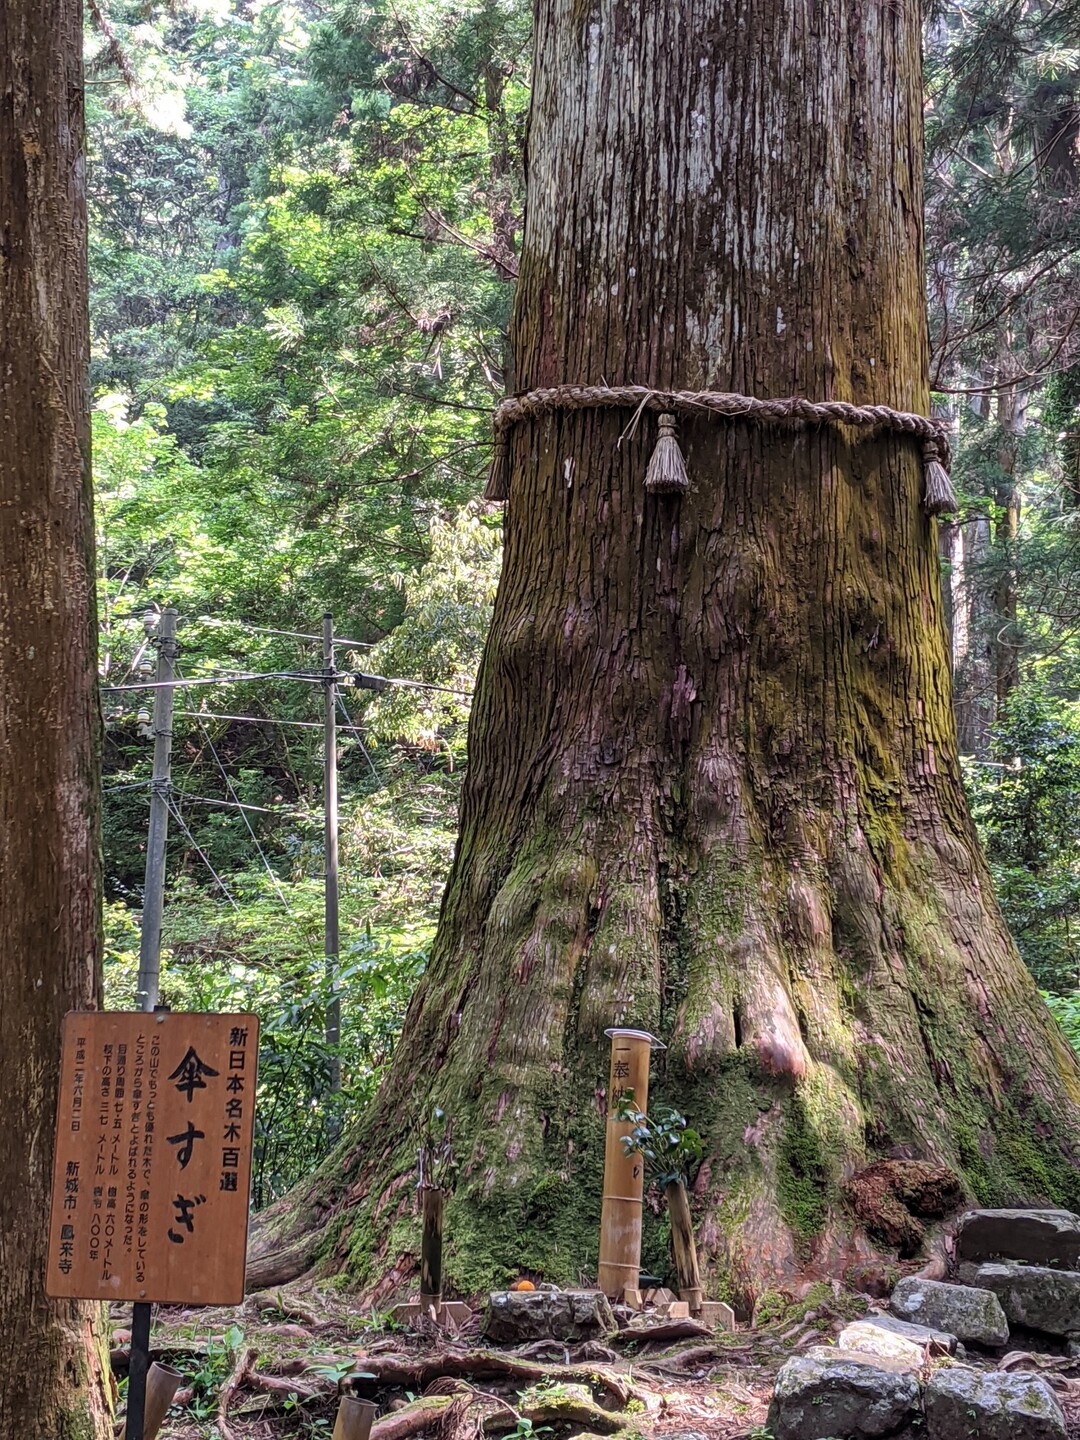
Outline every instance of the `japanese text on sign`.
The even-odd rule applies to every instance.
[[[253,1015],[71,1013],[64,1020],[47,1290],[51,1296],[205,1304],[237,1304],[243,1297],[259,1022]]]

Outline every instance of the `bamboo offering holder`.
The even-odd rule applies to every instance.
[[[155,1440],[164,1421],[182,1377],[178,1369],[154,1361],[147,1372],[146,1385],[143,1434],[144,1440]],[[127,1422],[120,1434],[120,1440],[127,1440]]]
[[[680,1298],[688,1303],[691,1316],[702,1311],[703,1293],[688,1195],[681,1179],[672,1179],[665,1185],[665,1197],[670,1219]]]
[[[635,1109],[644,1113],[647,1107],[651,1047],[666,1048],[648,1032],[613,1027],[605,1032],[611,1039],[611,1065],[607,1096],[608,1106],[598,1273],[598,1288],[610,1298],[619,1298],[626,1288],[637,1289],[640,1273],[644,1168],[641,1156],[627,1153],[623,1138],[632,1135],[633,1123],[617,1119],[622,1097],[630,1089]]]
[[[345,1395],[341,1399],[333,1433],[332,1440],[369,1440],[376,1408],[373,1403]]]

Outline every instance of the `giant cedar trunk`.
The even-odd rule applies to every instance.
[[[3,1435],[89,1440],[111,1434],[102,1367],[104,1340],[101,1307],[45,1300],[44,1282],[61,1016],[69,1009],[94,1007],[98,997],[98,914],[97,709],[94,666],[93,537],[88,462],[86,234],[84,180],[81,4],[76,0],[4,0],[0,5],[0,977],[0,1103],[4,1114],[0,1172],[0,1411]]]
[[[1077,1202],[1078,1068],[1011,945],[989,887],[960,788],[933,522],[921,512],[918,448],[889,434],[872,440],[820,429],[784,432],[707,419],[681,426],[693,490],[682,500],[643,491],[653,420],[586,411],[534,421],[513,431],[505,562],[473,717],[460,840],[432,957],[379,1099],[344,1157],[267,1223],[261,1243],[294,1269],[312,1254],[297,1234],[335,1207],[322,1259],[363,1279],[403,1277],[416,1251],[416,1223],[406,1212],[414,1124],[435,1101],[451,1114],[462,1173],[447,1215],[447,1277],[473,1289],[528,1266],[557,1279],[595,1270],[607,1025],[625,1022],[658,1031],[671,1045],[654,1085],[689,1114],[710,1148],[695,1194],[703,1256],[737,1294],[866,1249],[841,1200],[842,1180],[878,1153],[935,1157],[956,1168],[979,1199]],[[515,389],[598,381],[881,402],[927,413],[922,237],[919,7],[914,2],[541,0],[538,7],[525,240],[512,334]]]

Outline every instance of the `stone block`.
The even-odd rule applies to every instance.
[[[897,1284],[889,1306],[896,1318],[944,1331],[961,1341],[996,1348],[1008,1344],[1009,1332],[1006,1316],[996,1295],[988,1289],[954,1285],[907,1276]]]
[[[495,1343],[519,1343],[540,1339],[554,1339],[568,1341],[602,1338],[617,1328],[609,1302],[602,1292],[565,1290],[557,1293],[501,1291],[490,1294],[483,1333]]]
[[[919,1397],[919,1383],[906,1367],[887,1361],[875,1361],[868,1355],[841,1351],[830,1347],[817,1347],[785,1362],[776,1379],[768,1424],[776,1440],[828,1440],[832,1437],[842,1437],[846,1440],[872,1440],[895,1435],[912,1415]]]
[[[1017,1260],[1040,1266],[1075,1270],[1080,1264],[1080,1216],[1063,1210],[1003,1209],[970,1211],[961,1216],[957,1226],[957,1256],[959,1260],[980,1263],[999,1260]]]
[[[926,1440],[1043,1440],[1065,1440],[1066,1431],[1062,1413],[1054,1394],[1040,1377],[1028,1374],[981,1371],[956,1366],[940,1370],[929,1381],[924,1395]]]
[[[1080,1273],[1018,1264],[1013,1261],[981,1265],[976,1272],[976,1284],[996,1295],[1005,1314],[1011,1322],[1052,1335],[1065,1337],[1080,1333]]]

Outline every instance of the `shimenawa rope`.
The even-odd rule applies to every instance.
[[[797,397],[769,401],[736,393],[705,391],[660,391],[641,386],[620,387],[567,385],[531,391],[502,401],[493,414],[494,450],[485,498],[494,502],[508,499],[510,467],[508,433],[517,423],[547,413],[588,409],[634,409],[636,413],[627,430],[632,431],[643,410],[658,414],[658,438],[644,478],[647,491],[660,494],[683,494],[690,484],[676,432],[678,416],[699,417],[704,414],[740,418],[759,424],[847,425],[868,430],[885,429],[921,440],[924,466],[923,508],[932,516],[954,512],[958,507],[949,476],[950,448],[945,422],[882,405],[857,406],[843,401],[813,402]]]

